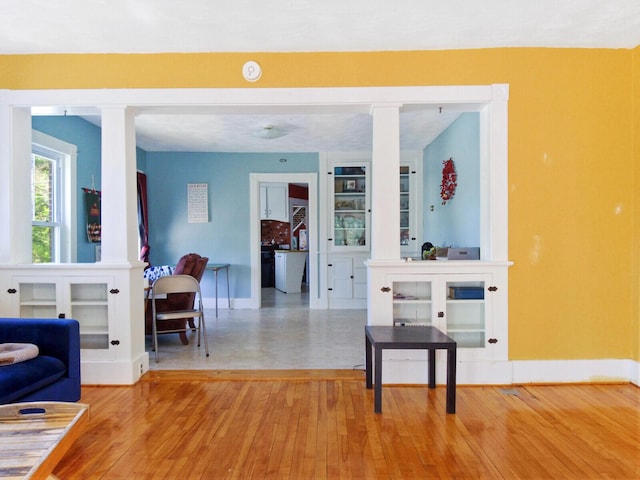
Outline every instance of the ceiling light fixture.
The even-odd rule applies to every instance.
[[[273,139],[282,137],[288,134],[284,131],[277,128],[272,125],[268,125],[253,133],[254,136],[265,139]]]

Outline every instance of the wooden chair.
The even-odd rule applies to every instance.
[[[190,275],[199,282],[203,277],[208,261],[208,257],[203,257],[196,253],[190,253],[181,257],[174,271],[173,275]],[[194,293],[175,293],[167,295],[166,299],[156,299],[156,307],[158,312],[182,310],[188,310],[193,309],[195,297]],[[179,333],[180,340],[185,346],[189,343],[187,338],[185,325],[189,318],[179,318],[164,322],[158,331],[159,334],[166,333]],[[153,323],[152,302],[148,302],[145,314],[145,335],[152,335],[153,331]]]

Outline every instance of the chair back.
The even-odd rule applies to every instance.
[[[177,293],[200,293],[200,288],[199,281],[191,275],[183,274],[181,275],[171,275],[158,278],[153,284],[152,290],[153,296]]]
[[[178,262],[173,273],[177,275],[185,274],[190,275],[200,281],[202,278],[208,262],[208,257],[203,257],[196,253],[190,253],[182,256]]]

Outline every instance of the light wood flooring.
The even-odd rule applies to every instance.
[[[363,371],[347,370],[214,371],[149,371],[135,387],[83,387],[81,401],[91,405],[88,427],[53,472],[61,479],[349,479],[424,479],[428,478],[485,479],[640,479],[640,389],[633,385],[499,386],[458,387],[457,414],[445,414],[445,387],[430,390],[422,386],[384,386],[382,414],[373,414],[373,392],[365,388]]]

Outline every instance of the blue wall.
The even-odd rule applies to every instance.
[[[230,292],[232,298],[250,298],[250,186],[249,173],[317,173],[319,168],[318,153],[198,153],[170,152],[146,152],[146,169],[148,189],[150,242],[150,260],[153,265],[175,264],[184,253],[195,252],[210,258],[209,263],[230,263]],[[189,183],[208,183],[209,223],[188,223],[187,212],[187,187]],[[214,289],[209,285],[213,279],[205,277],[203,281],[203,290],[210,292]],[[223,298],[227,294],[223,280],[220,284],[219,296]],[[285,157],[288,162],[280,162]]]
[[[101,128],[76,116],[34,116],[32,120],[32,128],[43,133],[77,146],[77,210],[77,262],[82,263],[95,262],[95,244],[88,241],[85,227],[86,223],[85,210],[82,193],[82,188],[92,188],[92,179],[96,190],[101,190]]]
[[[73,116],[33,116],[31,128],[66,142],[77,146],[77,204],[77,263],[91,263],[95,261],[95,249],[96,243],[89,243],[85,227],[85,208],[82,193],[82,188],[90,188],[94,185],[96,190],[102,190],[101,185],[101,128],[79,117]],[[143,170],[146,163],[146,152],[137,148],[137,168]]]
[[[423,195],[424,234],[422,238],[438,246],[473,247],[480,245],[480,182],[479,113],[464,113],[433,142],[424,151],[424,158],[423,172],[424,176]],[[457,174],[457,188],[454,197],[443,206],[440,195],[443,161],[453,157]],[[432,204],[435,211],[429,210]]]

